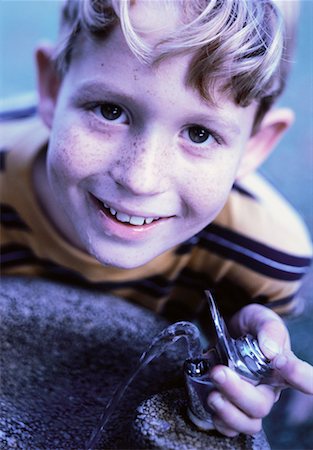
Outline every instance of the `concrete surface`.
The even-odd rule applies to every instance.
[[[83,448],[109,399],[120,382],[126,378],[142,353],[156,334],[167,325],[165,321],[149,312],[112,297],[51,282],[19,278],[3,278],[1,285],[0,315],[1,319],[1,403],[0,444],[3,449],[15,448],[28,449],[79,449]],[[177,376],[180,369],[179,360],[172,351],[150,365],[135,381],[112,417],[101,442],[101,448],[135,448],[129,440],[129,429],[136,406],[148,396],[163,389]]]
[[[241,434],[237,437],[233,438],[226,438],[215,431],[201,432],[189,421],[186,421],[186,410],[187,404],[185,394],[183,389],[173,389],[157,394],[146,400],[137,408],[137,414],[133,425],[134,435],[138,448],[142,449],[151,448],[161,450],[252,450],[271,450],[263,430],[254,436],[249,436]]]

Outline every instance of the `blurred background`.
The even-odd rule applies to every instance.
[[[281,142],[278,148],[263,167],[261,171],[292,203],[304,219],[312,236],[313,226],[313,0],[302,0],[297,44],[293,68],[287,89],[279,104],[290,107],[296,112],[296,123]],[[0,99],[3,106],[8,98],[34,93],[36,88],[36,79],[34,67],[34,49],[37,43],[43,40],[54,40],[57,34],[60,0],[0,0]],[[265,430],[273,450],[291,449],[296,450],[313,449],[313,401],[299,404],[290,401],[291,391],[287,390],[269,418],[265,422]],[[307,300],[308,306],[304,316],[288,320],[294,351],[302,358],[313,364],[313,341],[312,337],[313,323],[313,274],[312,269],[306,279],[301,293]],[[290,424],[290,410],[293,410],[294,417]]]

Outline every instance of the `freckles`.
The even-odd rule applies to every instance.
[[[85,163],[83,160],[81,153],[77,151],[77,143],[75,139],[71,138],[65,139],[62,138],[55,142],[53,147],[48,153],[48,163],[52,172],[54,173],[57,178],[64,177],[62,178],[75,179],[84,169]]]
[[[140,160],[141,159],[137,158],[136,154],[131,154],[133,155],[127,155],[124,159],[123,163],[125,163],[125,166],[123,167],[130,168],[136,166],[136,167],[140,167]]]
[[[134,163],[135,161],[137,165],[139,163],[141,158],[140,155],[144,153],[145,151],[144,146],[140,150],[141,141],[139,138],[135,138],[135,139],[123,148],[122,155],[122,160],[126,165],[127,166]]]
[[[64,140],[64,152],[68,159],[67,163],[73,165],[83,173],[85,168],[90,168],[99,169],[101,166],[107,152],[107,149],[104,142],[102,146],[92,133],[86,134],[84,131],[76,130],[67,135]]]
[[[48,169],[55,180],[56,179],[67,178],[71,178],[73,174],[72,165],[72,161],[70,157],[67,153],[66,148],[59,146],[58,151],[52,154],[52,156],[48,158]]]

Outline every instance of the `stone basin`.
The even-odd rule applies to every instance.
[[[1,343],[0,448],[43,449],[80,449],[84,448],[108,401],[119,384],[128,377],[137,364],[140,356],[147,348],[155,336],[169,324],[166,320],[145,309],[101,292],[46,280],[42,280],[20,277],[2,277],[0,293]],[[185,415],[186,402],[183,388],[182,365],[186,355],[185,344],[181,342],[176,344],[144,369],[130,386],[108,423],[97,448],[107,449],[166,448],[193,450],[197,448],[219,448],[246,449],[269,448],[265,437],[261,432],[259,437],[251,439],[242,435],[234,439],[228,439],[217,434],[200,432],[189,423]],[[173,406],[173,410],[169,405],[169,397]]]

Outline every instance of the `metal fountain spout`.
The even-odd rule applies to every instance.
[[[265,382],[274,386],[280,386],[285,384],[277,373],[272,369],[270,361],[265,357],[260,348],[257,341],[253,336],[249,334],[242,336],[237,339],[233,339],[230,335],[224,320],[220,314],[211,293],[206,290],[206,294],[208,302],[214,330],[214,339],[211,346],[204,353],[202,358],[188,359],[185,361],[184,368],[187,392],[189,401],[188,408],[188,415],[190,419],[199,429],[210,430],[214,429],[210,409],[207,402],[207,398],[210,392],[214,387],[209,375],[211,370],[215,365],[222,364],[227,366],[239,374],[240,377],[255,385]]]

